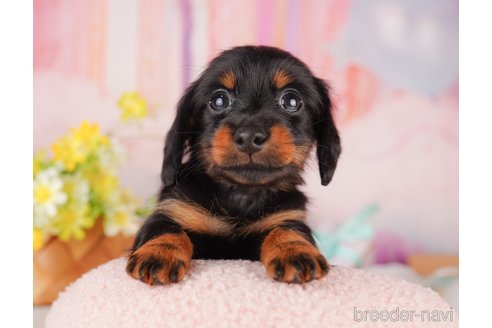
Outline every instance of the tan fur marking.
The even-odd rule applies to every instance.
[[[291,134],[288,129],[279,124],[270,127],[270,137],[263,150],[252,155],[253,161],[257,163],[276,166],[293,163],[301,169],[311,149],[311,146],[295,145]],[[249,163],[249,156],[237,150],[233,141],[233,133],[229,127],[223,126],[216,131],[212,141],[210,156],[205,156],[205,160],[210,164],[214,164],[222,166],[244,164]]]
[[[270,132],[270,139],[268,145],[274,149],[276,154],[277,159],[283,164],[287,164],[291,162],[293,158],[295,151],[295,146],[292,137],[290,133],[286,128],[278,124],[271,127]]]
[[[294,80],[294,78],[284,71],[280,69],[276,71],[273,77],[273,82],[277,89],[281,89],[282,88],[286,85]]]
[[[213,162],[219,165],[223,165],[226,160],[228,156],[234,149],[233,142],[233,138],[231,129],[227,127],[220,127],[215,133],[214,138],[212,142],[212,149],[211,153]]]
[[[181,259],[181,260],[185,260],[192,255],[193,246],[188,236],[184,233],[180,233],[178,234],[164,234],[151,240],[146,243],[141,247],[135,251],[135,254],[142,255],[146,255],[151,254],[160,257],[159,254],[163,254],[170,251],[175,252],[177,257]],[[171,245],[176,248],[172,249],[166,247],[162,247],[162,245]]]
[[[286,221],[304,221],[305,217],[305,212],[301,210],[292,210],[288,211],[284,211],[272,214],[265,217],[260,220],[253,223],[245,227],[242,231],[243,234],[258,232],[262,232],[270,229],[280,225]]]
[[[200,233],[216,235],[222,235],[231,233],[233,226],[225,221],[224,218],[218,216],[214,216],[204,208],[196,204],[189,203],[181,200],[171,199],[167,199],[158,203],[155,210],[158,212],[168,216],[186,230]]]
[[[284,253],[293,250],[283,246],[290,244],[296,245],[296,249],[298,248],[309,249],[314,246],[309,243],[301,234],[292,230],[278,228],[271,231],[267,236],[264,241],[262,245],[261,250],[262,261],[266,260],[265,261],[273,259],[272,252],[279,253]]]
[[[295,150],[292,156],[292,161],[297,167],[302,168],[308,156],[312,146],[308,146],[296,145]]]
[[[235,74],[231,71],[227,71],[221,76],[219,80],[221,84],[230,90],[234,89],[236,82],[236,78]]]

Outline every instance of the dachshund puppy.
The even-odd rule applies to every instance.
[[[207,69],[186,90],[179,103],[175,120],[166,138],[161,177],[163,185],[154,211],[137,234],[126,268],[129,275],[151,285],[167,284],[181,281],[190,269],[191,259],[237,259],[260,260],[271,278],[288,283],[303,283],[326,276],[329,268],[328,263],[317,248],[310,229],[305,223],[307,198],[297,189],[302,182],[301,173],[311,149],[315,146],[322,185],[327,185],[332,178],[341,149],[339,136],[331,114],[332,106],[326,85],[311,73],[307,66],[287,52],[275,48],[262,46],[244,46],[227,50],[211,61]]]

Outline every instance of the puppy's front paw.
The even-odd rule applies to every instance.
[[[132,253],[128,260],[126,270],[129,275],[150,285],[159,285],[173,283],[181,281],[190,268],[192,253],[192,244],[187,235],[181,232],[180,234],[165,234],[149,241]]]
[[[265,265],[269,276],[276,280],[291,283],[304,283],[312,280],[321,278],[327,274],[329,266],[322,254],[313,254],[298,252],[294,250],[286,249],[284,254],[274,258]]]
[[[262,246],[261,255],[261,260],[265,267],[269,276],[274,279],[279,281],[291,283],[304,283],[316,279],[320,279],[328,273],[329,265],[324,257],[315,246],[310,243],[297,233],[292,231],[276,229],[267,236]]]

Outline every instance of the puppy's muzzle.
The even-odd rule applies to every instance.
[[[251,155],[256,152],[261,150],[269,138],[269,133],[263,129],[259,127],[255,126],[250,126],[246,127],[241,127],[236,130],[233,137],[235,147],[240,151]]]

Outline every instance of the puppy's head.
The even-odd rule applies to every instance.
[[[217,180],[247,186],[270,186],[283,188],[301,183],[300,175],[311,148],[316,145],[322,185],[327,185],[332,178],[341,149],[338,133],[333,121],[331,111],[332,106],[326,85],[312,74],[305,64],[285,51],[269,47],[244,46],[226,51],[214,59],[203,73],[186,91],[179,103],[176,118],[167,136],[161,177],[165,187],[175,183],[177,172],[187,151],[198,162],[208,175]]]

